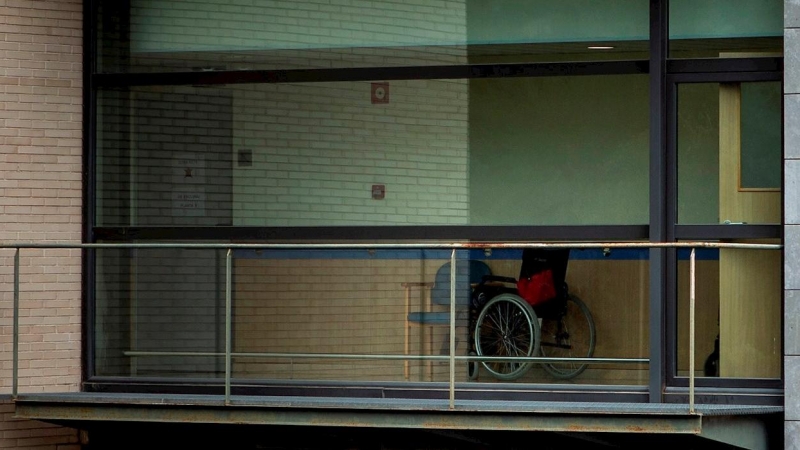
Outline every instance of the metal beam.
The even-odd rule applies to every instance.
[[[750,450],[765,450],[773,448],[777,445],[775,433],[770,432],[770,423],[779,420],[772,416],[725,416],[719,417],[711,416],[704,419],[700,436],[715,441]]]
[[[23,402],[17,402],[15,417],[50,422],[69,423],[109,421],[120,422],[235,424],[329,427],[386,428],[452,430],[533,431],[615,433],[699,434],[701,430],[701,416],[666,414],[530,413],[477,413],[473,411],[379,410],[275,408],[249,407],[199,407],[191,405],[69,404]]]

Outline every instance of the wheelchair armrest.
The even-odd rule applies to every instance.
[[[488,282],[499,282],[516,284],[517,282],[516,278],[494,275],[483,275],[482,279],[480,284],[484,284]]]

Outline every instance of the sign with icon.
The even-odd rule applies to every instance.
[[[372,104],[389,104],[389,82],[383,82],[381,83],[372,83],[371,96],[371,100]]]

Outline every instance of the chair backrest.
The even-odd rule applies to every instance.
[[[476,260],[456,261],[456,303],[460,305],[469,304],[472,292],[472,284],[480,283],[482,279],[485,275],[491,275],[491,270],[487,264],[482,261]],[[440,305],[450,305],[450,263],[448,262],[439,267],[435,277],[434,284],[431,290],[431,297],[432,303]]]

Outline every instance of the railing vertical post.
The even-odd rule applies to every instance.
[[[690,255],[690,280],[689,311],[690,315],[689,342],[690,349],[689,360],[689,414],[695,414],[695,350],[695,313],[696,299],[695,295],[696,283],[696,249],[692,247]]]
[[[16,248],[14,258],[13,299],[13,313],[12,350],[12,399],[16,400],[18,395],[18,381],[19,359],[19,314],[20,292],[20,248]]]
[[[455,326],[456,314],[455,308],[456,302],[456,249],[454,248],[451,253],[450,276],[450,328],[449,337],[450,341],[449,346],[450,350],[449,355],[449,407],[452,411],[455,406],[455,337],[456,328]]]
[[[226,298],[225,315],[225,404],[230,405],[231,387],[231,364],[232,342],[232,249],[228,247],[226,258],[226,279],[225,294]]]

